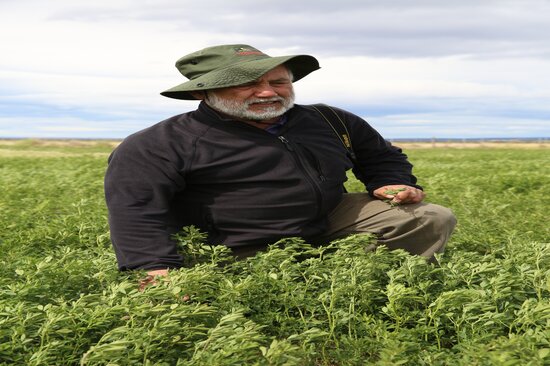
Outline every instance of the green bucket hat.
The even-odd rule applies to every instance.
[[[229,87],[240,85],[256,80],[275,67],[284,64],[293,72],[294,82],[320,68],[318,62],[313,56],[305,55],[297,55],[274,57],[269,56],[255,48],[247,45],[239,44],[235,45],[223,45],[206,48],[182,57],[176,63],[176,68],[186,77],[191,80],[162,92],[161,95],[176,99],[195,100],[196,98],[191,95],[190,91],[198,91]]]

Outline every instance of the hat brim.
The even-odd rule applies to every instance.
[[[295,55],[291,56],[270,57],[262,59],[237,63],[224,68],[217,69],[169,89],[159,93],[164,96],[177,99],[192,100],[197,100],[190,92],[223,88],[241,85],[256,80],[266,73],[279,65],[286,64],[294,75],[293,81],[299,80],[314,71],[320,68],[318,61],[313,56],[305,55]]]

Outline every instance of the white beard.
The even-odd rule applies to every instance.
[[[219,98],[215,92],[209,91],[205,100],[205,101],[209,106],[218,111],[225,114],[238,119],[254,121],[261,121],[279,117],[280,116],[293,107],[295,97],[293,90],[288,98],[279,97],[250,99],[242,103],[231,100]],[[280,102],[280,103],[264,109],[261,111],[257,111],[249,110],[249,106],[255,103],[264,103],[266,102]]]

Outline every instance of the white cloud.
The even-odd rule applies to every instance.
[[[515,138],[526,138],[545,137],[548,130],[548,120],[483,116],[477,115],[437,113],[424,114],[391,115],[378,118],[373,122],[368,116],[363,117],[384,136],[394,139],[434,138]]]
[[[429,136],[433,133],[430,128],[411,129],[406,126],[410,115],[416,122],[423,120],[433,125],[440,135],[469,136],[512,136],[513,132],[522,136],[550,136],[550,130],[550,70],[550,60],[535,60],[515,58],[511,60],[475,60],[461,57],[402,59],[358,57],[325,60],[324,67],[296,85],[298,100],[305,103],[324,102],[343,107],[361,115],[366,115],[373,124],[384,126],[388,119],[404,127],[382,130],[392,137],[416,137]],[[524,125],[523,129],[511,129],[506,126]],[[536,128],[535,121],[542,121]],[[469,121],[466,125],[457,121]]]
[[[122,138],[126,136],[131,132],[135,132],[148,126],[136,122],[135,120],[123,120],[119,119],[96,121],[92,121],[76,117],[0,117],[0,136],[23,138]]]
[[[257,6],[257,2],[237,0],[229,3],[221,0],[198,2],[187,0],[77,2],[65,0],[50,2],[47,7],[37,0],[0,1],[0,42],[3,48],[0,67],[0,135],[18,132],[4,126],[8,119],[29,120],[43,126],[46,121],[36,114],[51,113],[51,117],[73,123],[53,124],[51,129],[37,128],[35,133],[57,132],[76,133],[80,123],[90,133],[112,133],[119,137],[172,115],[195,108],[196,103],[161,98],[159,92],[183,81],[173,64],[183,54],[218,43],[250,43],[273,55],[309,53],[319,57],[322,68],[296,84],[298,103],[327,102],[385,122],[399,118],[405,129],[409,117],[427,124],[447,125],[457,133],[470,133],[453,122],[468,116],[484,127],[479,133],[490,133],[491,125],[496,131],[522,131],[517,126],[550,121],[550,44],[547,40],[550,33],[550,2],[541,0],[513,1],[500,0],[448,2],[422,0],[414,1],[319,1],[314,4],[287,0]],[[94,130],[98,125],[107,127],[107,120],[114,126],[119,120],[126,130]],[[542,126],[531,131],[550,135],[550,128]]]

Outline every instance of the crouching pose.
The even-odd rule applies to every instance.
[[[208,233],[208,243],[226,245],[238,256],[250,255],[285,237],[301,237],[313,244],[321,244],[355,233],[373,233],[380,243],[392,249],[400,248],[428,258],[443,250],[457,221],[448,208],[423,202],[424,193],[412,172],[412,166],[399,148],[393,146],[360,117],[335,107],[294,104],[293,83],[319,68],[318,60],[308,55],[271,57],[248,45],[224,45],[207,48],[183,57],[177,61],[176,68],[190,80],[160,93],[166,97],[200,101],[197,110],[172,117],[127,137],[111,155],[105,179],[105,190],[112,239],[120,270],[145,269],[151,275],[165,275],[168,269],[180,267],[182,260],[171,237],[184,226],[193,225]],[[350,168],[367,189],[362,193],[346,193],[343,185]]]

